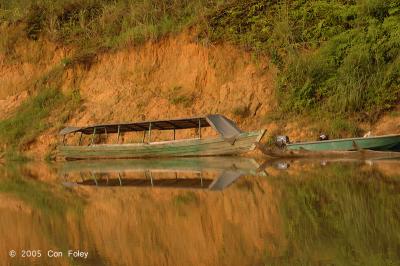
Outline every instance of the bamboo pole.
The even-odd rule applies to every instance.
[[[119,143],[120,135],[120,125],[118,125],[118,132],[117,139],[117,143]]]
[[[153,187],[154,186],[153,182],[153,178],[152,173],[153,172],[149,171],[149,174],[151,182],[151,186]]]
[[[92,177],[94,181],[96,186],[98,186],[98,184],[97,180],[94,173],[93,175],[92,173]]]
[[[199,132],[199,137],[201,140],[201,121],[199,118],[198,127],[198,132],[199,130],[198,134]]]
[[[94,127],[94,128],[91,141],[91,145],[93,145],[94,139],[96,132],[96,127]]]
[[[122,186],[121,173],[118,173],[118,177],[120,185],[121,186]]]
[[[151,131],[152,125],[150,121],[149,126],[149,144],[151,141]]]

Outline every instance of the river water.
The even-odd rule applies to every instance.
[[[35,162],[0,164],[0,265],[400,265],[400,160],[282,160],[260,161],[251,158],[221,158],[154,160],[81,161],[48,164]]]

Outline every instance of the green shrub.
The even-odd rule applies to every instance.
[[[38,5],[33,4],[29,10],[27,17],[25,32],[26,32],[28,38],[33,40],[37,40],[44,26],[45,18],[46,14],[46,10],[42,7]]]
[[[185,27],[189,26],[206,8],[208,1],[204,0],[175,0],[171,1],[155,0],[142,0],[136,1],[118,0],[114,1],[102,0],[57,0],[53,1],[39,0],[27,3],[23,1],[16,1],[12,4],[5,0],[0,0],[0,23],[8,23],[22,20],[25,24],[25,32],[30,39],[37,40],[41,35],[66,45],[73,45],[80,50],[90,49],[99,52],[109,49],[139,44],[146,40],[151,39],[155,40],[167,34],[181,31]]]
[[[302,1],[266,1],[234,1],[214,11],[208,16],[210,21],[205,34],[213,41],[226,40],[268,55],[281,70],[279,77],[278,96],[281,112],[296,114],[300,112],[323,111],[345,117],[358,117],[372,122],[383,112],[392,108],[400,102],[400,57],[400,3],[394,0],[388,1],[369,0],[351,1],[330,1],[324,0]]]
[[[193,192],[187,192],[174,196],[173,200],[173,204],[176,206],[192,204],[197,204],[199,201],[199,199],[197,195]]]
[[[0,34],[1,32],[2,36],[0,39],[0,53],[4,55],[5,57],[4,63],[9,62],[10,62],[17,57],[15,48],[15,44],[21,39],[21,35],[23,35],[23,30],[19,27],[12,27],[5,25],[1,25],[0,23]]]
[[[300,0],[287,1],[255,0],[246,1],[232,0],[174,0],[170,1],[156,0],[91,0],[87,1],[81,0],[37,0],[28,3],[22,0],[10,1],[0,0],[0,23],[2,28],[23,23],[27,37],[35,40],[42,36],[63,44],[74,46],[76,53],[68,62],[90,66],[102,51],[140,44],[147,40],[157,40],[168,34],[172,34],[194,25],[199,29],[199,36],[203,43],[224,41],[233,43],[253,52],[258,55],[268,55],[279,68],[279,83],[277,89],[280,111],[295,114],[306,112],[324,111],[344,118],[355,117],[373,122],[381,113],[391,109],[400,102],[400,2],[396,0],[381,1],[377,0],[312,0],[308,1]],[[7,32],[0,42],[0,48],[8,53],[12,53],[18,36],[9,37]],[[191,98],[179,97],[172,102],[187,104]]]
[[[7,119],[0,121],[0,141],[5,144],[10,148],[17,148],[34,140],[39,133],[50,127],[46,118],[53,112],[62,108],[68,108],[75,101],[73,96],[65,96],[60,90],[53,88],[44,88],[38,91],[37,95],[29,99],[18,108],[13,116]]]
[[[234,115],[244,119],[245,118],[249,117],[251,115],[250,108],[247,106],[238,106],[233,109],[233,113]]]
[[[375,120],[382,112],[390,109],[398,104],[400,97],[400,70],[399,66],[400,42],[399,36],[400,30],[400,18],[393,18],[397,23],[393,23],[390,18],[381,24],[368,26],[364,29],[355,29],[341,33],[328,41],[319,49],[315,53],[306,55],[302,54],[297,55],[282,74],[280,85],[278,89],[282,109],[286,111],[299,111],[322,110],[346,116],[359,116],[371,121]]]
[[[195,96],[191,93],[186,93],[182,91],[182,87],[178,86],[176,87],[174,87],[168,96],[169,102],[174,105],[180,105],[187,108],[189,107],[193,104]]]
[[[337,117],[332,117],[328,114],[321,114],[312,119],[313,123],[311,123],[315,125],[314,131],[316,134],[316,136],[320,134],[327,134],[331,138],[357,137],[362,135],[362,131],[357,125],[357,124],[352,121],[345,119]]]
[[[13,143],[22,144],[31,141],[36,134],[42,131],[47,127],[43,119],[48,116],[52,108],[61,101],[62,95],[59,91],[51,88],[47,88],[40,91],[39,94],[21,105],[16,112],[15,116],[0,122],[0,133],[1,139],[5,141],[8,144],[15,144]]]
[[[213,12],[209,16],[209,26],[207,34],[213,41],[224,40],[228,40],[241,45],[252,49],[259,50],[276,58],[278,53],[286,53],[283,48],[310,47],[317,45],[322,41],[326,40],[350,26],[354,17],[351,1],[346,1],[342,3],[339,1],[325,1],[321,0],[307,1],[271,1],[267,0],[257,1],[234,1]]]

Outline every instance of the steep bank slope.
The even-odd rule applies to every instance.
[[[19,60],[15,62],[5,62],[3,56],[0,79],[1,87],[1,103],[5,110],[1,114],[3,122],[25,112],[23,103],[30,102],[49,87],[54,87],[65,95],[77,95],[77,102],[71,105],[69,99],[61,101],[56,98],[48,98],[49,112],[38,120],[45,125],[37,130],[38,125],[28,123],[25,129],[28,133],[21,135],[22,142],[16,142],[21,150],[31,155],[48,156],[57,143],[57,132],[64,125],[83,125],[97,123],[169,118],[202,115],[210,113],[222,113],[236,120],[243,129],[248,130],[263,127],[268,129],[270,133],[285,133],[294,138],[314,138],[321,129],[321,122],[312,121],[306,117],[287,121],[285,117],[272,120],[267,118],[276,113],[277,102],[275,96],[277,69],[266,57],[254,60],[251,54],[227,44],[222,44],[208,47],[196,42],[191,34],[186,33],[173,37],[169,37],[157,42],[149,42],[142,46],[103,54],[97,57],[89,68],[78,64],[72,67],[64,66],[72,50],[45,42],[40,43],[43,57],[32,63],[28,57],[30,49],[22,47],[18,50]],[[373,125],[359,125],[380,134],[397,132],[400,119],[397,113],[391,113]],[[3,146],[11,147],[10,141]],[[16,128],[20,122],[16,121]]]
[[[79,93],[79,102],[67,117],[60,118],[65,112],[65,106],[54,106],[46,120],[51,122],[51,126],[37,137],[23,144],[23,150],[43,155],[56,144],[56,133],[62,125],[59,120],[64,120],[63,124],[81,125],[105,122],[132,121],[146,119],[158,119],[202,115],[212,113],[221,113],[236,119],[243,129],[255,129],[263,126],[264,117],[275,106],[274,91],[276,75],[276,69],[266,58],[254,63],[250,54],[239,50],[230,45],[220,45],[207,47],[195,42],[190,34],[181,34],[175,37],[166,38],[158,42],[149,42],[143,46],[100,55],[90,68],[79,66],[71,68],[63,67],[64,57],[69,52],[64,48],[54,48],[50,45],[46,47],[44,54],[51,54],[37,65],[24,61],[9,65],[3,64],[0,75],[3,82],[7,82],[19,90],[10,91],[8,86],[1,87],[3,97],[2,104],[5,108],[3,119],[11,116],[21,108],[21,104],[29,94],[34,98],[43,88],[36,84],[44,78],[37,71],[50,75],[48,70],[62,68],[57,76],[56,81],[49,79],[50,84],[59,85],[64,94],[68,94],[72,91]]]
[[[98,61],[83,77],[81,84],[81,97],[85,100],[84,106],[87,111],[77,116],[77,123],[147,119],[155,119],[169,117],[191,116],[212,113],[223,113],[231,116],[235,114],[252,117],[263,117],[271,108],[275,83],[276,71],[274,67],[266,61],[257,66],[252,64],[250,55],[228,45],[221,45],[207,48],[191,40],[190,36],[183,34],[176,37],[168,38],[156,43],[148,43],[140,48],[117,52],[100,56]],[[242,120],[243,126],[260,126],[260,121]]]

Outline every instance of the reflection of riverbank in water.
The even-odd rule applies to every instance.
[[[281,222],[277,212],[277,205],[273,201],[271,190],[266,181],[252,179],[249,186],[240,179],[233,186],[220,193],[211,193],[206,190],[173,190],[157,188],[134,188],[124,187],[112,189],[97,189],[93,187],[85,187],[86,192],[90,193],[90,200],[85,216],[87,224],[91,224],[94,218],[97,222],[90,227],[97,248],[105,253],[113,263],[123,258],[124,264],[137,265],[147,264],[152,265],[254,265],[262,262],[262,255],[266,249],[276,253],[276,248],[271,244],[281,242]],[[104,247],[105,241],[115,236],[119,236],[114,245],[128,246],[133,245],[133,249],[129,250],[121,249],[116,250],[109,247]],[[125,216],[129,219],[120,219]]]
[[[0,216],[0,232],[1,236],[0,247],[4,252],[0,253],[0,260],[3,265],[70,265],[68,258],[60,258],[56,260],[47,257],[47,250],[62,250],[68,247],[72,248],[84,246],[83,236],[77,231],[75,226],[70,225],[79,223],[79,211],[82,200],[65,191],[60,185],[53,171],[44,164],[23,164],[9,163],[6,168],[0,166]],[[36,250],[40,250],[40,257],[23,257],[22,250],[35,250],[35,256],[39,256]],[[12,258],[7,253],[12,250],[16,250],[16,257]],[[40,173],[46,176],[35,175]],[[69,237],[73,235],[73,240]]]
[[[293,265],[297,262],[309,265],[321,263],[335,264],[341,261],[377,261],[383,265],[389,260],[400,261],[396,251],[400,244],[396,236],[400,227],[398,208],[398,175],[387,175],[380,168],[400,169],[396,161],[348,161],[344,162],[293,160],[291,161],[268,161],[265,169],[269,176],[255,176],[250,173],[240,177],[221,192],[211,192],[206,189],[130,186],[111,186],[107,187],[83,186],[66,187],[62,185],[63,175],[57,176],[59,169],[54,164],[47,169],[35,169],[34,163],[18,167],[0,179],[1,199],[0,212],[7,220],[0,220],[0,229],[4,232],[9,245],[20,248],[27,243],[46,249],[74,248],[89,251],[90,265],[108,264],[113,265],[227,265],[284,264]],[[178,179],[196,179],[198,173],[189,167],[178,173]],[[129,179],[141,179],[143,173],[118,169]],[[154,177],[172,179],[174,174],[162,172],[159,165]],[[211,171],[204,176],[213,180],[219,175]],[[5,254],[1,261],[10,261]],[[116,177],[116,173],[110,173],[109,178]],[[20,232],[13,240],[13,232]],[[351,254],[345,250],[354,250]]]
[[[70,188],[61,185],[60,178],[55,183],[54,176],[45,178],[45,182],[39,181],[31,170],[32,164],[18,173],[29,173],[29,177],[23,178],[35,183],[46,184],[48,189],[54,191],[54,198],[64,198],[64,192],[73,197],[82,198],[85,202],[82,210],[59,212],[52,208],[53,216],[33,205],[34,212],[46,222],[38,226],[39,230],[26,232],[15,223],[9,230],[18,230],[25,233],[25,237],[39,238],[43,237],[40,227],[52,228],[47,224],[53,222],[56,228],[63,227],[62,231],[53,231],[48,237],[57,239],[67,237],[68,243],[62,245],[69,247],[77,243],[97,251],[92,253],[107,264],[114,265],[195,265],[201,264],[210,265],[222,264],[237,265],[252,265],[261,263],[266,248],[275,253],[276,245],[271,243],[278,243],[282,234],[280,221],[276,204],[272,203],[273,193],[266,179],[243,177],[227,189],[217,193],[208,191],[188,188],[182,189],[174,189],[153,187],[115,187],[77,186]],[[180,172],[181,178],[186,178],[186,172]],[[40,243],[36,245],[46,248],[49,245]],[[65,205],[73,204],[65,198]],[[49,197],[49,202],[54,202],[53,198]],[[23,201],[29,206],[29,201]],[[39,170],[42,174],[46,170]],[[270,202],[267,206],[264,202]]]
[[[104,252],[112,264],[122,259],[124,264],[131,265],[252,265],[262,263],[262,255],[266,249],[275,252],[276,247],[270,243],[280,242],[281,224],[268,182],[260,177],[236,177],[232,185],[221,193],[212,193],[197,188],[208,188],[216,181],[221,180],[221,176],[228,172],[237,173],[241,176],[255,174],[259,166],[254,160],[240,157],[219,157],[215,158],[188,158],[167,160],[127,161],[119,161],[111,164],[107,163],[100,166],[95,162],[74,162],[64,165],[63,170],[83,174],[84,179],[89,173],[97,175],[97,185],[86,186],[79,185],[75,188],[86,193],[89,201],[85,213],[86,224],[97,221],[89,227],[96,248]],[[103,247],[107,239],[112,239],[115,235],[119,235],[118,242],[112,245],[135,246],[129,250]],[[118,180],[116,172],[123,174],[122,186],[105,186],[109,177],[109,182]],[[180,180],[169,187],[164,183],[175,179]],[[146,183],[130,187],[128,181]],[[81,179],[73,174],[67,178]],[[151,184],[149,173],[153,175],[153,184]],[[204,180],[204,186],[200,186],[201,176]],[[197,187],[192,183],[197,181]],[[121,217],[130,217],[122,220]],[[82,184],[86,179],[77,184]],[[156,183],[160,181],[165,184]]]

